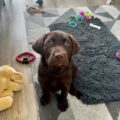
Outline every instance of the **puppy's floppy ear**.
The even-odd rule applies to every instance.
[[[72,53],[73,55],[77,53],[80,49],[80,45],[76,39],[75,40],[75,36],[74,38],[73,36],[69,34],[69,37],[72,43]]]
[[[44,42],[48,34],[45,34],[37,40],[32,46],[33,50],[40,54],[44,53],[43,52],[43,50]]]

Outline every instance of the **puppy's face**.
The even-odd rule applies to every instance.
[[[44,57],[46,62],[49,67],[52,67],[63,68],[69,65],[69,63],[71,59],[72,55],[76,54],[78,52],[80,47],[77,41],[76,41],[74,37],[67,33],[60,31],[54,31],[50,32],[44,35],[39,39],[36,42],[33,46],[33,49]]]

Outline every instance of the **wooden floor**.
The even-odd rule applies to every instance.
[[[24,16],[24,12],[23,14],[24,6],[28,3],[33,3],[33,0],[6,0],[6,6],[3,10],[2,23],[2,31],[0,34],[0,65],[8,64],[12,66],[17,70],[23,73],[24,75],[24,85],[22,91],[15,94],[14,98],[14,102],[12,107],[8,110],[4,111],[0,113],[0,120],[38,120],[38,111],[37,107],[36,96],[32,79],[32,74],[31,65],[25,66],[27,65],[22,65],[17,63],[15,60],[16,55],[23,51],[28,50],[28,44],[26,34]],[[46,8],[51,7],[58,7],[56,8],[63,7],[68,7],[83,6],[94,5],[105,4],[105,1],[107,0],[44,0],[44,5]]]
[[[31,66],[22,65],[17,63],[15,59],[16,55],[23,51],[28,50],[28,46],[27,42],[25,26],[24,21],[22,0],[16,0],[12,2],[14,3],[10,3],[10,1],[6,2],[6,7],[5,7],[3,12],[2,27],[2,32],[0,36],[0,65],[8,64],[12,66],[17,70],[23,73],[24,75],[24,85],[22,91],[15,94],[14,98],[14,102],[12,107],[8,110],[4,111],[0,113],[0,120],[37,120],[37,115],[38,117],[37,110],[37,104],[35,99],[34,88],[32,80],[32,77]]]

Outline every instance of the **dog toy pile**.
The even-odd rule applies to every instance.
[[[69,26],[73,28],[76,28],[77,26],[77,21],[80,20],[78,21],[84,20],[88,20],[95,17],[93,15],[92,13],[87,11],[88,12],[85,12],[81,11],[78,15],[74,16],[70,16],[67,20]]]
[[[93,16],[93,14],[92,13],[87,11],[88,12],[84,12],[82,11],[77,15],[77,19],[80,20],[88,20],[92,18]]]
[[[9,66],[5,65],[4,65],[0,67],[0,111],[6,110],[7,109],[11,107],[13,102],[13,97],[14,93],[12,92],[17,91],[21,90],[22,87],[23,75],[22,73],[18,72],[13,68]]]

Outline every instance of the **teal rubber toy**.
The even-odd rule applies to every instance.
[[[67,20],[68,24],[70,27],[75,28],[77,27],[77,20],[76,16],[70,16]]]
[[[70,27],[75,28],[77,27],[77,23],[73,21],[71,21],[68,23]]]

